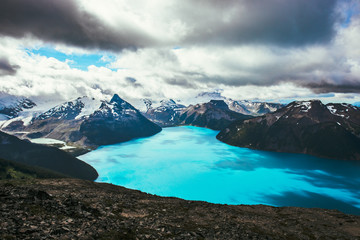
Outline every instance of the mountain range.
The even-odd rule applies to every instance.
[[[162,127],[165,127],[178,125],[179,119],[179,117],[181,113],[186,107],[186,106],[175,102],[173,99],[169,99],[161,100],[160,102],[160,106],[154,107],[152,101],[149,99],[144,99],[144,103],[145,103],[147,109],[145,113],[144,111],[144,116],[146,117],[155,123]]]
[[[236,101],[224,98],[220,98],[215,93],[214,97],[218,99],[212,99],[207,102],[186,106],[178,103],[172,99],[162,100],[160,101],[160,105],[154,107],[152,101],[149,99],[144,99],[144,103],[148,109],[143,113],[145,117],[162,127],[166,127],[184,125],[192,125],[202,127],[207,127],[216,130],[220,130],[225,127],[232,121],[239,119],[243,119],[247,116],[256,116],[275,111],[284,106],[283,104],[260,102],[253,102],[244,100],[242,101]]]
[[[285,105],[277,103],[259,102],[250,101],[246,100],[242,100],[238,101],[230,99],[226,99],[225,101],[229,107],[229,109],[234,111],[237,112],[247,115],[257,116],[273,112],[285,106]]]
[[[187,108],[183,109],[178,118],[178,125],[189,125],[209,128],[215,130],[220,130],[228,126],[232,122],[236,120],[247,119],[251,118],[253,116],[246,115],[230,110],[227,104],[222,100],[211,100],[210,102],[201,104],[191,105]]]
[[[217,137],[221,141],[232,145],[256,149],[282,152],[303,153],[324,157],[343,159],[360,159],[360,122],[359,107],[348,104],[324,104],[317,100],[305,101],[295,101],[285,106],[277,103],[253,102],[244,100],[236,101],[223,97],[218,94],[210,95],[219,99],[187,106],[179,103],[172,99],[165,99],[155,105],[151,99],[144,99],[144,103],[147,108],[146,112],[141,112],[116,94],[109,101],[83,97],[60,104],[45,111],[35,111],[38,107],[35,102],[23,97],[9,97],[7,102],[0,98],[0,114],[1,118],[0,125],[2,130],[20,137],[29,139],[40,138],[48,138],[60,140],[79,149],[94,149],[101,145],[113,144],[130,140],[135,138],[151,136],[161,131],[161,127],[189,125],[208,128],[221,131]],[[209,94],[200,96],[204,100]]]
[[[320,100],[314,100],[310,101],[295,101],[289,104],[285,107],[271,113],[251,119],[235,121],[217,135],[218,139],[226,143],[237,146],[269,151],[299,153],[309,154],[321,157],[341,159],[360,160],[360,108],[354,106],[349,104],[335,104],[331,103],[324,105]]]
[[[273,103],[256,101],[242,100],[234,100],[230,98],[223,96],[221,90],[219,90],[212,92],[204,92],[200,93],[195,97],[194,101],[200,103],[204,102],[208,102],[211,100],[221,100],[225,101],[228,106],[230,110],[241,113],[247,115],[257,116],[276,111],[277,110],[285,106],[285,105],[278,103]]]
[[[115,94],[110,101],[101,100],[100,101],[93,98],[83,97],[56,106],[32,118],[29,122],[25,122],[20,118],[15,118],[3,124],[2,130],[16,133],[25,138],[51,138],[60,140],[74,145],[79,147],[94,148],[101,145],[112,144],[129,140],[134,138],[150,136],[161,131],[161,128],[144,117],[138,110]]]

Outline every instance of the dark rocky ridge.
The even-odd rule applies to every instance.
[[[288,106],[273,113],[247,120],[236,121],[220,132],[217,136],[218,139],[226,143],[237,146],[263,150],[282,152],[303,153],[323,157],[341,159],[360,160],[360,108],[346,104],[329,104],[325,105],[316,99],[311,101],[297,102],[292,102]]]
[[[2,206],[2,211],[0,217],[0,239],[7,239],[360,239],[360,216],[347,215],[335,210],[311,209],[292,207],[273,207],[261,205],[222,205],[196,201],[188,201],[180,199],[160,197],[108,184],[70,179],[61,179],[57,180],[9,181],[0,180],[0,198]]]
[[[246,115],[230,110],[227,104],[222,100],[211,100],[210,102],[201,104],[191,105],[182,111],[179,117],[179,125],[189,125],[209,128],[215,130],[220,130],[228,126],[232,122],[236,120],[253,118],[250,116]]]
[[[76,178],[91,180],[95,180],[98,176],[98,175],[95,169],[86,163],[57,148],[34,144],[25,140],[21,140],[14,136],[4,133],[0,131],[0,158],[30,166],[38,167],[54,171],[58,173]]]

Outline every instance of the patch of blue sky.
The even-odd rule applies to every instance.
[[[344,28],[348,27],[350,23],[353,16],[360,14],[359,9],[358,2],[352,2],[350,6],[346,9],[345,14],[345,18],[341,25]]]
[[[68,65],[72,68],[81,69],[79,70],[87,71],[89,66],[92,65],[99,67],[105,67],[109,68],[109,63],[115,60],[115,56],[111,54],[102,52],[98,52],[90,54],[66,54],[60,51],[59,51],[52,47],[48,46],[35,49],[24,49],[29,55],[33,54],[48,57],[52,57],[58,60],[63,62],[68,61]]]
[[[312,94],[302,97],[300,98],[302,99],[296,98],[298,99],[294,98],[274,99],[268,99],[264,101],[269,102],[278,102],[282,104],[289,104],[291,102],[303,99],[305,100],[308,99],[319,99],[323,101],[327,98],[333,98],[337,96],[333,93],[323,93],[321,94]]]

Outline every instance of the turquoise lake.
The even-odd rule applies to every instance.
[[[191,200],[200,200],[214,203],[231,204],[264,204],[276,206],[292,206],[337,209],[347,213],[360,215],[360,162],[326,159],[319,158],[306,155],[268,152],[230,146],[219,141],[215,137],[218,132],[204,128],[186,126],[180,127],[164,128],[160,133],[151,137],[138,139],[119,144],[103,146],[78,158],[94,166],[100,175],[96,182],[105,182],[123,186],[162,196],[171,196]]]

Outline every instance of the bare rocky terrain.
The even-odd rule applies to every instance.
[[[0,225],[0,239],[360,239],[360,216],[347,215],[335,210],[311,209],[292,207],[275,207],[259,205],[227,205],[213,204],[197,201],[188,201],[176,198],[160,197],[121,187],[103,183],[95,183],[90,181],[70,179],[35,179],[31,180],[0,180],[0,200],[1,204]]]

